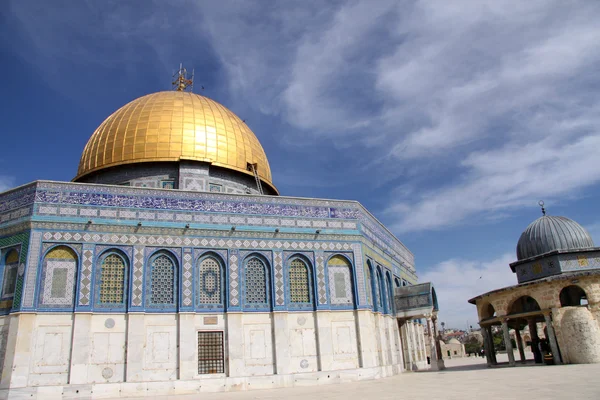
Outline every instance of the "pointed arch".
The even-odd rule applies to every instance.
[[[14,294],[16,287],[17,276],[19,260],[19,251],[14,248],[8,250],[4,258],[4,271],[1,291],[0,295],[0,299],[5,300],[9,300],[14,298]]]
[[[146,306],[150,308],[167,309],[176,309],[178,302],[178,275],[179,265],[177,257],[171,252],[167,250],[160,250],[153,253],[148,259],[148,273],[146,277]]]
[[[329,279],[329,289],[330,301],[332,305],[338,305],[355,306],[355,296],[353,280],[352,265],[348,258],[340,254],[336,254],[329,258],[327,262],[328,275]]]
[[[305,257],[301,255],[294,255],[288,258],[287,264],[289,295],[290,306],[293,308],[299,308],[303,309],[314,308],[314,292],[313,269],[312,263]]]
[[[387,303],[388,311],[389,313],[393,313],[394,309],[394,302],[392,282],[391,275],[389,271],[386,271],[386,281],[387,293],[388,305]]]
[[[49,308],[73,308],[74,304],[75,278],[79,260],[77,253],[71,247],[64,245],[59,245],[53,247],[46,252],[43,261],[42,281],[40,287],[38,302],[40,307]]]
[[[244,261],[244,268],[243,307],[246,309],[256,309],[269,310],[272,308],[271,301],[272,296],[270,288],[270,266],[267,260],[260,254],[253,253],[247,256]]]
[[[212,252],[206,252],[198,259],[196,264],[197,272],[197,280],[196,284],[197,290],[196,303],[198,308],[212,308],[223,309],[225,306],[225,262],[219,254]]]
[[[388,306],[387,301],[386,290],[383,276],[382,271],[380,266],[378,265],[376,269],[377,280],[379,301],[380,307],[379,311],[383,313],[388,313]]]
[[[103,252],[98,256],[96,264],[96,283],[95,306],[102,308],[116,308],[121,309],[126,307],[127,302],[129,267],[130,260],[124,252],[116,248],[110,249]]]

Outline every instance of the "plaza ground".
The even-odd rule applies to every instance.
[[[186,400],[190,399],[217,400],[283,399],[288,400],[304,400],[308,399],[329,400],[368,399],[376,400],[389,399],[433,400],[442,399],[475,399],[532,400],[563,399],[576,400],[589,399],[600,400],[600,364],[586,364],[551,366],[521,365],[515,368],[501,365],[494,368],[486,368],[485,358],[467,358],[446,360],[447,369],[440,372],[427,371],[407,373],[384,379],[359,382],[279,389],[218,393],[200,393],[195,395],[177,396],[158,396],[155,400]],[[498,354],[498,362],[507,361],[506,354]],[[534,358],[530,352],[527,358]],[[519,357],[517,352],[514,357]]]

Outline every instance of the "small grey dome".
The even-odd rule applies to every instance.
[[[568,218],[559,216],[543,216],[530,224],[521,235],[517,245],[517,259],[521,260],[539,255],[556,250],[571,250],[595,247],[593,241],[589,233],[580,225],[576,222]]]

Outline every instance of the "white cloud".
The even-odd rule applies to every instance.
[[[478,320],[476,307],[468,302],[469,299],[489,291],[517,284],[516,275],[510,270],[509,263],[515,260],[514,253],[507,253],[492,260],[486,261],[480,261],[456,259],[452,259],[442,262],[427,270],[420,276],[420,281],[433,283],[437,294],[440,310],[438,322],[445,322],[447,328],[465,328],[469,325],[477,326]]]
[[[349,180],[366,190],[386,212],[386,221],[398,232],[446,228],[486,216],[486,220],[509,214],[515,207],[534,206],[539,198],[551,201],[577,195],[581,190],[598,184],[600,169],[593,150],[600,142],[600,85],[599,2],[548,0],[458,0],[450,2],[410,1],[343,1],[324,4],[319,0],[266,4],[260,1],[224,2],[199,2],[167,7],[156,1],[144,12],[114,1],[101,10],[94,2],[87,2],[86,13],[97,18],[79,18],[75,10],[43,7],[32,11],[20,2],[11,2],[12,15],[32,41],[32,56],[44,69],[71,68],[70,61],[105,66],[137,55],[135,45],[153,46],[157,58],[167,65],[178,34],[194,36],[210,43],[226,75],[233,101],[281,121],[282,131],[266,134],[284,146],[309,146],[303,159],[311,158],[315,142],[339,147],[358,170],[334,165],[336,181]],[[99,33],[100,51],[90,45],[90,31]],[[298,171],[299,179],[306,181],[304,170],[292,162],[290,169]],[[329,181],[327,173],[310,179]],[[115,43],[119,44],[111,53],[106,50]]]
[[[600,96],[594,88],[600,83],[596,72],[600,66],[600,52],[598,48],[600,4],[592,2],[491,0],[443,2],[383,2],[353,1],[320,11],[313,2],[302,8],[297,3],[290,12],[280,8],[266,14],[262,24],[253,27],[243,13],[233,13],[225,24],[211,13],[210,35],[219,44],[216,49],[229,72],[235,90],[262,112],[278,115],[298,130],[281,133],[282,143],[297,143],[330,138],[359,157],[368,149],[370,173],[378,172],[373,184],[383,185],[402,174],[407,174],[401,188],[421,188],[417,190],[398,190],[390,186],[387,218],[398,232],[445,228],[488,212],[489,219],[505,214],[515,207],[534,206],[539,198],[564,198],[598,182],[600,169],[593,150],[599,145]]]

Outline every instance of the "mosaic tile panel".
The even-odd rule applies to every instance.
[[[334,265],[328,264],[328,270],[329,280],[330,300],[332,305],[353,305],[353,298],[351,276],[349,264],[345,266],[341,265]]]
[[[193,257],[191,248],[185,248],[183,255],[182,295],[182,304],[187,307],[192,306],[193,288],[192,290],[193,270]]]
[[[282,252],[278,251],[279,252],[274,252],[274,265],[275,287],[275,301],[278,306],[283,306],[285,303],[285,293],[284,280],[283,263]]]
[[[175,266],[172,260],[167,256],[162,254],[153,259],[151,266],[150,289],[150,296],[149,303],[152,305],[173,305],[175,302],[175,297],[174,293],[175,287]]]
[[[47,258],[44,263],[44,268],[43,281],[41,289],[41,306],[52,307],[68,307],[73,305],[75,274],[77,264],[77,260],[61,259],[49,259]]]
[[[126,276],[126,266],[124,260],[116,254],[110,254],[102,260],[100,279],[99,292],[99,302],[103,304],[111,304],[120,305],[124,304],[124,300]]]
[[[222,304],[222,286],[221,267],[217,260],[213,257],[207,257],[200,263],[199,270],[199,283],[198,287],[199,293],[198,300],[199,304]]]
[[[245,270],[245,305],[263,305],[268,303],[267,290],[267,281],[266,266],[261,260],[256,257],[254,257],[246,261]]]
[[[192,196],[188,193],[167,194],[163,193],[159,194],[137,189],[133,192],[131,188],[105,189],[105,193],[96,193],[78,187],[72,187],[67,184],[56,184],[51,188],[49,184],[41,183],[36,196],[36,202],[55,204],[84,205],[88,206],[99,205],[106,207],[154,208],[181,211],[188,210],[193,211],[216,212],[288,216],[293,217],[302,217],[358,220],[367,228],[365,233],[372,240],[384,244],[386,249],[397,254],[400,262],[406,262],[414,271],[412,254],[384,227],[364,210],[361,206],[347,203],[340,207],[330,207],[326,202],[314,200],[290,202],[289,199],[267,199],[251,198],[241,202],[239,198],[228,196],[202,196],[198,194]],[[356,223],[347,221],[345,228],[356,228]]]
[[[318,289],[318,303],[321,305],[327,304],[327,292],[326,288],[325,275],[324,256],[323,252],[317,252],[316,255],[317,280]]]
[[[82,253],[82,265],[80,277],[79,306],[87,306],[90,304],[91,296],[92,272],[93,266],[94,253],[93,249],[86,246]]]
[[[238,265],[239,259],[239,252],[235,249],[231,249],[229,256],[229,299],[230,297],[229,304],[234,307],[235,307],[240,305],[239,298],[239,289],[240,291],[239,282],[239,275],[240,273]]]
[[[42,232],[33,232],[31,235],[31,239],[29,249],[29,256],[27,262],[27,272],[23,297],[23,307],[33,307],[33,305],[35,294],[36,280],[38,269],[38,261],[40,256]]]
[[[142,306],[143,284],[144,257],[144,246],[134,246],[133,278],[132,291],[132,306]]]
[[[367,266],[366,270],[367,280],[366,278],[367,292],[367,302],[369,305],[373,305],[372,300],[372,281],[371,270]]]
[[[361,244],[357,243],[352,244],[354,258],[354,262],[355,266],[354,270],[356,274],[357,285],[358,291],[358,296],[359,304],[367,304],[366,295],[366,288],[364,276],[364,269],[362,248]]]
[[[16,286],[18,268],[19,264],[18,262],[14,263],[9,263],[4,266],[4,273],[1,298],[4,300],[13,298]]]
[[[310,291],[309,282],[310,284],[309,275],[309,271],[307,265],[300,259],[297,258],[291,261],[289,271],[289,281],[290,301],[294,303],[310,303],[311,301]]]

